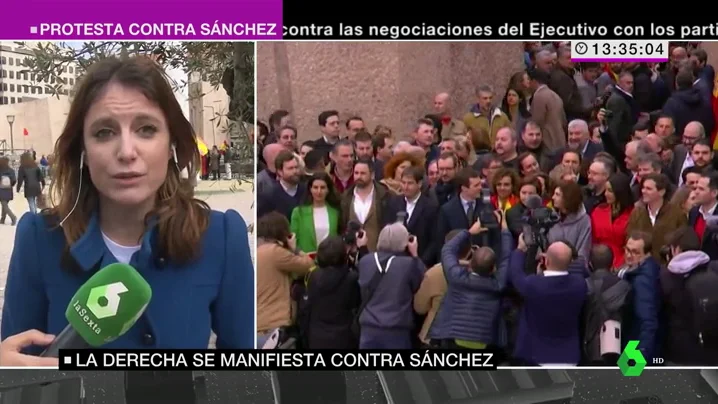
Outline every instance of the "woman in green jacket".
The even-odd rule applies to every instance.
[[[291,230],[296,235],[297,247],[302,251],[306,253],[316,252],[318,244],[329,236],[339,234],[340,202],[335,190],[334,185],[329,175],[323,172],[313,174],[307,184],[307,190],[304,201],[292,211],[291,220]]]

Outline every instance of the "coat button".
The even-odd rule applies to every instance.
[[[166,265],[166,259],[162,257],[160,257],[156,259],[156,266],[160,268],[164,268]]]
[[[151,346],[149,345],[154,345],[155,341],[155,339],[153,335],[149,333],[147,333],[143,335],[143,343],[146,345]]]

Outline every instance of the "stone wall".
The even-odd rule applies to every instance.
[[[409,135],[416,119],[431,112],[434,94],[445,90],[452,94],[454,115],[461,116],[474,101],[474,89],[481,84],[493,85],[497,91],[497,103],[503,95],[510,75],[524,68],[521,42],[334,42],[258,42],[257,47],[257,65],[258,119],[265,122],[272,110],[285,109],[291,112],[301,141],[319,137],[317,117],[321,111],[331,109],[340,110],[342,120],[354,115],[362,116],[371,130],[378,124],[390,125],[398,136]]]

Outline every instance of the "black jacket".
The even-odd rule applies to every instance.
[[[352,329],[355,312],[359,306],[360,298],[358,279],[358,274],[347,267],[329,267],[316,269],[310,273],[308,281],[304,311],[308,349],[358,349],[358,343]]]
[[[671,116],[674,120],[675,124],[675,133],[682,134],[685,127],[690,121],[697,121],[702,124],[707,134],[711,134],[715,125],[713,113],[711,104],[702,96],[701,91],[698,87],[690,87],[692,88],[681,90],[676,90],[666,102],[662,110],[664,114]]]

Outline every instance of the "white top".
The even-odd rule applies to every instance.
[[[315,234],[317,245],[329,236],[330,231],[329,216],[328,210],[326,206],[320,207],[313,207],[313,218],[314,224]]]
[[[117,243],[112,240],[103,232],[102,234],[103,240],[105,244],[109,250],[119,263],[129,264],[134,253],[140,250],[141,245],[131,246],[123,246]]]
[[[687,153],[682,166],[678,180],[678,185],[679,187],[683,185],[683,180],[682,175],[684,170],[695,165],[694,161],[693,161],[691,156],[690,153]]]
[[[372,184],[372,189],[365,199],[364,199],[358,194],[356,189],[354,190],[353,207],[356,216],[360,223],[364,224],[367,218],[370,211],[373,200],[374,189]]]
[[[420,193],[412,200],[407,199],[409,198],[405,198],[406,204],[406,211],[407,215],[406,222],[408,223],[411,218],[411,217],[416,206],[417,202],[421,195],[421,193]]]

